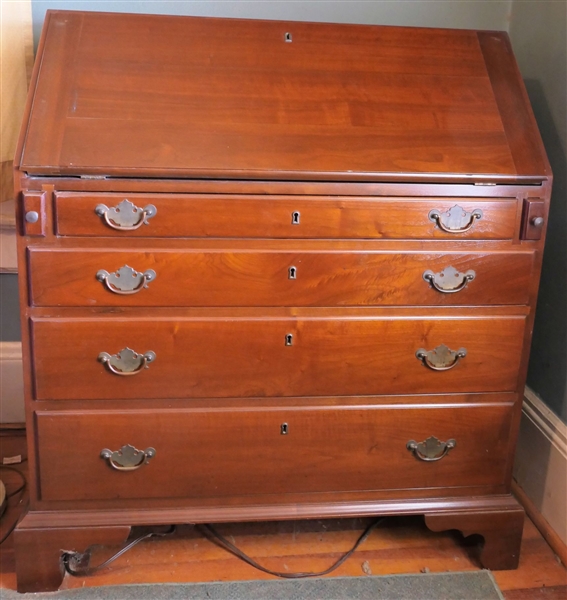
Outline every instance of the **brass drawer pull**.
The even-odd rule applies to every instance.
[[[453,368],[457,365],[459,361],[467,355],[467,351],[464,347],[456,351],[450,350],[446,345],[442,344],[441,345],[430,351],[421,348],[416,351],[416,357],[427,367],[435,371],[445,371]]]
[[[129,348],[125,348],[117,354],[111,355],[105,352],[101,352],[98,356],[98,360],[104,364],[111,373],[122,376],[129,376],[134,375],[149,367],[149,363],[154,361],[156,357],[154,351],[149,351],[144,354],[138,354]]]
[[[440,441],[437,437],[431,436],[423,442],[418,443],[413,440],[408,441],[406,447],[419,459],[423,461],[430,462],[441,460],[452,449],[456,447],[456,442],[454,439],[450,439],[445,442]]]
[[[431,210],[428,216],[431,221],[435,223],[443,231],[449,233],[464,233],[470,230],[473,226],[476,220],[480,219],[484,216],[482,210],[476,209],[469,213],[457,204],[444,213],[437,209]]]
[[[125,199],[115,207],[110,208],[103,204],[97,205],[95,209],[96,214],[104,219],[105,223],[111,228],[115,230],[126,231],[136,230],[143,225],[148,225],[148,219],[152,218],[157,212],[156,206],[150,204],[143,209],[136,206],[129,200]]]
[[[112,274],[104,270],[99,270],[96,275],[97,280],[103,283],[108,290],[116,294],[125,295],[129,295],[137,293],[143,289],[148,287],[148,283],[156,278],[156,271],[149,269],[142,273],[136,271],[127,265],[125,265]]]
[[[469,270],[464,273],[459,273],[454,267],[450,266],[438,273],[428,270],[423,273],[423,279],[431,284],[431,286],[439,292],[447,294],[456,293],[464,289],[470,281],[474,280],[476,276],[475,270]]]
[[[125,445],[117,451],[112,451],[108,449],[103,449],[100,454],[100,457],[108,461],[108,464],[114,469],[120,471],[132,471],[138,469],[144,464],[148,464],[150,459],[156,455],[156,451],[152,446],[143,451],[137,449],[131,445]]]

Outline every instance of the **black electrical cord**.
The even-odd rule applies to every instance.
[[[302,572],[294,573],[273,571],[261,565],[243,552],[219,533],[209,524],[198,525],[197,527],[208,539],[212,539],[222,547],[248,564],[263,572],[282,578],[291,579],[295,579],[324,576],[335,570],[347,560],[363,542],[367,539],[370,534],[385,518],[380,518],[369,525],[359,537],[351,549],[341,556],[335,563],[325,570],[318,572]]]
[[[294,579],[325,576],[335,570],[346,561],[367,538],[370,534],[385,518],[380,518],[369,525],[359,537],[351,549],[344,554],[328,568],[319,572],[303,572],[293,573],[273,571],[261,565],[230,542],[209,524],[197,525],[196,528],[206,537],[243,561],[261,571],[281,578]],[[66,572],[75,577],[84,577],[92,575],[106,567],[142,541],[154,537],[163,537],[174,533],[176,526],[172,526],[169,531],[162,533],[152,532],[138,537],[108,559],[99,565],[91,567],[80,567],[81,563],[89,558],[89,551],[82,553],[75,552],[62,554],[62,560]]]
[[[18,504],[22,501],[27,484],[26,478],[22,472],[18,469],[14,467],[0,464],[0,468],[13,471],[17,473],[21,478],[22,483],[17,489],[11,492],[6,494],[6,500],[18,494],[21,495],[19,499]],[[2,545],[8,538],[14,530],[18,522],[18,518],[17,517],[4,535],[0,540],[0,545]]]
[[[10,470],[17,473],[20,477],[22,482],[21,486],[15,490],[11,492],[6,494],[6,498],[10,498],[17,494],[21,492],[25,489],[27,484],[26,479],[24,475],[18,468],[7,465],[0,464],[0,469],[5,469]]]
[[[83,553],[74,552],[64,553],[62,557],[63,564],[66,572],[73,576],[80,577],[90,576],[106,567],[135,546],[142,541],[154,537],[162,537],[173,534],[176,530],[176,526],[172,525],[169,531],[161,533],[157,532],[151,532],[137,538],[128,544],[118,552],[99,565],[83,567],[79,566],[85,559],[90,557],[90,550]]]

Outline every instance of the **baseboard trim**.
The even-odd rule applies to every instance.
[[[19,424],[25,422],[25,417],[23,383],[22,348],[21,342],[5,342],[0,342],[0,396],[3,400],[0,404],[0,424]]]
[[[541,534],[553,551],[560,559],[563,565],[567,567],[567,547],[560,538],[555,531],[542,515],[535,505],[515,480],[512,480],[512,492],[525,510],[527,515],[532,521]]]
[[[513,490],[531,518],[554,551],[567,566],[567,489],[567,425],[560,420],[530,388],[526,387],[524,397],[522,416],[514,469]]]
[[[555,446],[567,460],[567,425],[558,417],[547,406],[532,389],[526,386],[524,393],[523,411],[539,428],[544,434]]]
[[[22,346],[21,342],[17,341],[0,341],[0,360],[22,360]]]
[[[18,435],[26,435],[26,426],[25,422],[17,422],[15,423],[0,423],[0,436],[3,432],[7,432],[11,434]]]

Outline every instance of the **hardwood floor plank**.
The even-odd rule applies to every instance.
[[[514,571],[497,571],[493,573],[496,581],[503,592],[521,589],[533,589],[547,587],[567,585],[567,571],[556,558],[553,552],[532,522],[526,518],[522,543],[519,568]]]
[[[552,587],[543,587],[536,590],[532,588],[522,589],[506,592],[505,595],[506,600],[565,600],[567,597],[567,586],[554,586]]]
[[[267,579],[274,578],[251,567],[208,540],[201,537],[195,529],[185,527],[173,538],[143,542],[113,566],[112,572],[101,572],[87,579],[66,577],[62,587],[69,588],[117,583],[172,581],[198,581]],[[456,534],[433,534],[426,529],[421,518],[395,518],[386,520],[384,527],[373,532],[352,557],[330,576],[360,576],[364,574],[362,563],[375,575],[409,573],[417,573],[427,569],[432,572],[478,569],[478,565],[469,555],[465,546],[456,542]],[[286,527],[293,527],[292,531],[278,532],[279,524],[226,524],[217,526],[224,536],[268,569],[284,572],[316,572],[325,570],[351,548],[364,528],[353,529],[353,521],[361,521],[345,519],[331,524],[330,531],[324,531],[324,521],[300,521],[289,523]],[[110,553],[106,550],[93,552],[92,564],[100,564]],[[247,533],[247,526],[253,530],[252,534]],[[273,525],[272,533],[266,528]]]

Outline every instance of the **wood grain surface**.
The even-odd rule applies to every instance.
[[[110,315],[104,319],[34,319],[32,332],[34,353],[36,399],[154,398],[284,396],[507,391],[515,391],[526,319],[521,316],[496,317],[476,315],[472,318],[449,314],[418,318],[391,314],[385,316],[319,315],[295,318],[239,317],[235,308],[226,318],[157,318],[136,319]],[[137,374],[125,377],[112,374],[97,358],[101,352],[115,354],[128,347],[141,355],[152,350],[157,358]],[[449,371],[434,372],[415,357],[418,349],[432,350],[442,344],[455,351],[465,347],[468,355]],[[285,345],[288,334],[293,336],[291,345]]]
[[[330,244],[323,252],[320,247],[291,252],[283,252],[260,247],[234,251],[227,242],[227,248],[211,251],[154,249],[147,245],[143,248],[115,249],[29,249],[31,300],[35,306],[284,306],[460,305],[521,304],[528,302],[533,254],[525,252],[399,252],[340,251]],[[118,276],[109,284],[96,278],[102,268],[109,276],[130,265],[139,275],[151,269],[156,277],[145,284],[137,280],[135,294],[121,295],[121,280]],[[434,275],[437,286],[444,286],[451,267],[460,273],[445,286],[448,291],[465,285],[461,291],[446,293],[435,288],[423,275],[427,272]],[[466,276],[474,271],[474,279],[467,283]],[[122,279],[129,280],[126,272]]]
[[[398,198],[388,197],[372,198],[292,196],[271,196],[257,197],[246,195],[94,194],[60,192],[55,195],[58,234],[74,236],[108,236],[124,238],[141,237],[227,237],[231,238],[248,237],[256,238],[401,239],[513,239],[516,225],[517,201],[513,199],[441,198]],[[131,231],[119,231],[108,226],[94,211],[100,203],[113,208],[124,200],[128,200],[141,209],[150,204],[156,207],[158,213],[148,220],[148,224]],[[468,232],[445,233],[428,218],[431,210],[447,211],[457,204],[470,213],[480,208],[484,214]],[[292,223],[294,212],[300,212],[299,224]]]
[[[240,495],[277,494],[305,493],[413,488],[416,494],[424,487],[483,486],[503,484],[511,418],[511,404],[452,407],[335,407],[331,408],[283,407],[266,410],[244,409],[238,411],[162,410],[158,415],[151,411],[43,412],[37,414],[41,471],[40,487],[42,500],[76,500],[181,497],[216,497]],[[139,450],[154,447],[157,455],[134,472],[114,471],[99,454],[105,447],[116,452],[128,443]],[[439,461],[428,463],[417,458],[405,445],[411,440],[422,442],[431,436],[443,442],[455,438],[457,446]],[[80,446],[69,452],[64,441],[68,430],[82,440]],[[280,432],[284,422],[287,433]]]
[[[516,94],[522,80],[515,71],[495,85],[485,68],[505,70],[492,55],[501,50],[480,42],[476,32],[466,31],[264,21],[167,17],[52,11],[47,16],[44,53],[21,164],[30,173],[75,173],[130,174],[223,177],[356,180],[419,173],[433,180],[437,174],[488,175],[514,177],[543,173],[536,149],[528,148],[516,165],[514,148],[534,132],[529,105],[521,94],[513,106],[522,130],[509,141],[500,112],[501,98]],[[501,45],[506,41],[505,34],[491,33]]]

